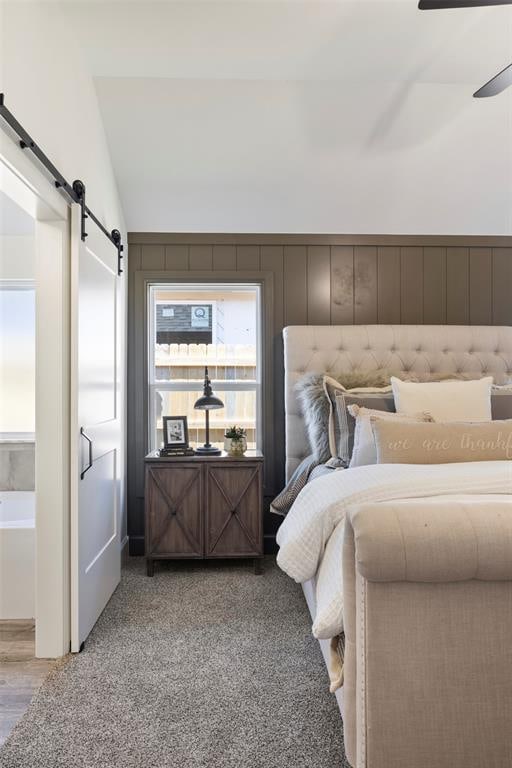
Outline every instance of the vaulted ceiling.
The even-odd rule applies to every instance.
[[[382,0],[203,2],[68,2],[61,5],[78,37],[94,80],[129,230],[164,231],[389,232],[502,234],[512,232],[512,89],[492,99],[474,100],[471,93],[512,60],[512,7],[419,12],[416,0]]]

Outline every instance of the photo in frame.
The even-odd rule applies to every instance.
[[[189,440],[187,416],[163,416],[163,431],[164,449],[179,448],[189,448]]]

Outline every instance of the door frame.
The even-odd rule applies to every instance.
[[[70,464],[69,453],[70,431],[69,399],[70,351],[70,219],[69,206],[50,181],[24,154],[22,149],[4,133],[0,131],[0,187],[36,220],[36,499],[35,562],[36,582],[35,587],[36,657],[56,658],[68,654],[70,647],[70,549],[69,540]]]

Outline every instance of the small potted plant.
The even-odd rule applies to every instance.
[[[225,450],[227,451],[228,455],[238,457],[243,456],[247,448],[247,437],[246,430],[238,426],[234,425],[225,431]]]

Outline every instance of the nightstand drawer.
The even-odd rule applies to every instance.
[[[262,554],[261,475],[261,462],[234,462],[224,461],[218,464],[210,464],[206,465],[206,557],[253,556]]]
[[[196,463],[183,463],[178,466],[150,465],[146,466],[146,552],[157,557],[202,557],[204,553],[203,522],[201,511],[203,506],[203,489],[202,466]]]

